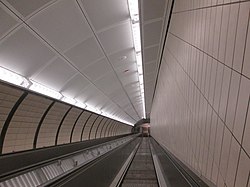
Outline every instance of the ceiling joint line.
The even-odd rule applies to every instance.
[[[1,3],[11,11],[16,17],[22,21],[24,25],[28,27],[32,32],[50,47],[53,51],[67,62],[71,67],[77,71],[85,78],[95,87],[105,96],[113,103],[122,111],[134,121],[138,121],[137,120],[133,118],[133,117],[123,110],[122,110],[120,106],[111,99],[102,91],[91,81],[90,81],[88,77],[86,76],[81,72],[78,69],[67,57],[62,54],[52,45],[45,39],[36,31],[24,20],[12,10],[5,4],[1,1]]]
[[[81,7],[81,3],[77,2],[80,0],[76,0],[76,1],[82,12],[82,14],[83,14],[91,29],[94,34],[94,35],[102,50],[109,63],[113,70],[122,88],[129,100],[132,106],[140,120],[140,115],[139,115],[137,110],[136,110],[134,105],[131,100],[131,99],[128,94],[124,87],[123,86],[123,85],[116,72],[115,69],[110,61],[110,60],[105,51],[97,35],[95,30],[92,25],[91,25],[89,20],[82,6]]]

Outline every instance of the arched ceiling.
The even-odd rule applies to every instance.
[[[140,91],[140,86],[131,26],[131,21],[128,4],[127,0],[41,0],[37,1],[29,0],[1,0],[0,7],[0,67],[10,70],[30,80],[34,81],[54,90],[59,92],[64,96],[69,97],[89,105],[126,121],[133,124],[143,117],[143,98]],[[141,22],[142,46],[144,69],[146,112],[150,113],[153,93],[157,71],[157,62],[159,54],[162,34],[161,33],[164,26],[164,20],[163,18],[168,1],[162,0],[144,0],[139,2]]]

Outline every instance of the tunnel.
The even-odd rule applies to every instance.
[[[42,186],[87,187],[250,187],[250,34],[250,0],[23,0],[0,0],[0,187],[29,187]]]

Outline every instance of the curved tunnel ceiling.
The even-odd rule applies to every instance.
[[[22,151],[26,151],[39,148],[55,146],[65,144],[81,142],[83,141],[126,134],[131,132],[131,126],[109,118],[69,104],[64,102],[53,99],[36,93],[22,88],[19,88],[0,82],[0,131],[0,155],[5,154]]]
[[[57,91],[66,96],[90,105],[100,110],[118,117],[129,123],[134,124],[143,117],[143,102],[140,93],[140,89],[131,26],[131,22],[127,0],[44,0],[35,2],[31,0],[2,0],[0,4],[0,20],[1,24],[0,35],[0,66]],[[165,8],[169,1],[159,0],[153,1],[149,0],[139,1],[140,10],[142,37],[142,49],[144,65],[145,82],[146,110],[149,114],[152,102],[152,95],[155,83],[156,72],[158,53],[160,49],[160,39],[162,30],[164,23]]]

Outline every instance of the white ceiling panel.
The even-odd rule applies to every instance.
[[[87,22],[75,1],[63,0],[50,6],[44,10],[33,16],[29,22],[36,30],[53,44],[57,48],[62,51],[69,49],[75,45],[86,39],[92,35],[92,32]]]
[[[147,21],[153,19],[159,18],[163,16],[165,8],[165,3],[168,1],[164,0],[142,0],[143,4],[143,21]]]
[[[56,58],[53,62],[44,68],[39,74],[34,77],[32,77],[32,79],[40,83],[56,90],[61,90],[66,82],[73,76],[78,72],[74,69],[66,62],[62,59],[60,58]]]
[[[93,96],[95,97],[90,97],[86,100],[85,101],[86,104],[90,104],[89,105],[98,109],[100,109],[105,106],[105,96],[104,96],[100,94],[98,95]]]
[[[63,94],[63,95],[74,98],[80,93],[81,93],[82,90],[90,84],[89,81],[80,74],[76,75],[69,80],[62,89],[61,91]]]
[[[94,27],[97,31],[104,28],[122,21],[127,20],[130,18],[128,9],[128,5],[126,0],[104,0],[106,1],[100,0],[82,0],[83,6],[87,13]]]
[[[22,27],[14,33],[6,38],[0,44],[0,66],[2,66],[27,77],[29,77],[49,61],[56,55],[38,39],[30,32],[25,28]]]
[[[144,55],[144,63],[152,62],[152,61],[157,59],[157,56],[159,47],[157,46],[153,47],[147,48],[144,50],[143,57]]]
[[[7,11],[7,9],[0,4],[0,24],[1,22],[0,31],[0,38],[1,38],[6,34],[16,25],[17,25],[18,21],[10,15],[9,11]]]
[[[113,98],[118,96],[119,95],[125,94],[124,93],[123,91],[120,87],[119,89],[113,90],[109,95],[109,97]]]
[[[88,103],[99,108],[103,108],[104,112],[111,112],[128,120],[133,123],[140,119],[137,115],[142,116],[142,99],[140,93],[140,89],[132,33],[131,22],[127,0],[41,0],[37,1],[31,0],[3,0],[0,6],[0,19],[1,23],[0,32],[0,39],[3,38],[0,42],[0,65],[17,73],[41,83],[48,87],[59,91],[64,95]],[[140,0],[141,38],[144,45],[142,48],[145,87],[146,107],[147,113],[150,113],[155,82],[158,55],[159,46],[162,44],[162,23],[166,24],[164,13],[167,1],[163,0]],[[17,28],[18,24],[23,24]]]
[[[151,73],[146,74],[145,80],[147,81],[145,82],[154,81],[156,77],[156,76],[155,72]]]
[[[119,82],[116,77],[115,73],[111,73],[107,74],[100,79],[95,81],[94,84],[99,88],[106,94],[108,95],[113,92],[113,91],[117,89],[121,89],[121,86]],[[112,97],[111,98],[112,100]]]
[[[127,95],[119,95],[118,97],[114,98],[114,100],[117,104],[118,103],[119,106],[123,108],[125,105],[126,107],[126,104],[130,102],[128,100],[126,96]]]
[[[155,72],[157,70],[157,66],[156,61],[152,61],[154,62],[148,63],[144,65],[146,70],[148,71],[146,72]]]
[[[116,68],[115,70],[117,73],[119,77],[125,77],[131,74],[137,73],[138,71],[136,62],[133,62],[129,63],[125,63],[122,65]]]
[[[136,63],[135,51],[134,48],[129,48],[124,50],[123,50],[113,54],[109,56],[110,61],[115,69],[120,67],[123,66],[129,65],[135,63]]]
[[[83,69],[90,64],[104,57],[104,56],[97,42],[94,37],[92,37],[80,43],[66,52],[65,55],[76,65],[79,70],[82,69]]]
[[[130,22],[126,22],[118,25],[110,29],[104,31],[98,34],[98,36],[105,51],[108,55],[125,49],[132,48],[133,48],[133,43],[132,32]]]
[[[43,6],[52,1],[53,0],[40,0],[36,1],[32,0],[6,0],[7,2],[11,4],[11,6],[15,8],[21,15],[25,17],[29,15]]]
[[[161,36],[162,25],[162,21],[157,21],[155,22],[154,22],[144,25],[144,38],[145,36],[144,43],[144,47],[146,47],[154,45],[159,44]]]
[[[129,74],[128,72],[126,76],[122,76],[121,79],[122,84],[125,85],[129,84],[136,81],[140,81],[138,79],[138,75],[136,71],[135,73],[131,73]]]
[[[86,102],[92,98],[94,98],[100,95],[100,93],[94,85],[90,85],[86,87],[77,95],[76,99],[83,102]]]
[[[106,58],[105,58],[103,59],[102,59],[96,62],[91,64],[84,69],[80,71],[82,72],[92,81],[94,81],[113,71],[112,68]]]

